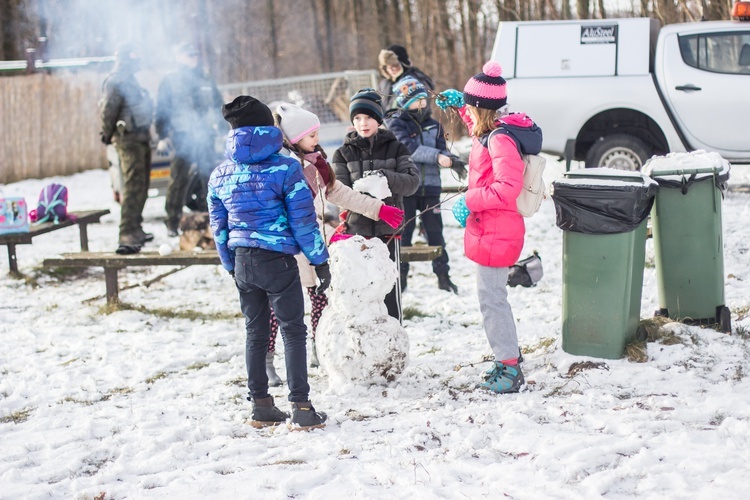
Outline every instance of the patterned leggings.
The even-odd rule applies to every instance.
[[[328,298],[323,294],[319,295],[315,293],[316,287],[308,287],[307,289],[312,305],[311,317],[312,337],[314,341],[318,322],[322,314],[323,310],[328,304]],[[268,352],[274,352],[277,334],[279,328],[278,321],[271,307],[270,325],[271,331]]]

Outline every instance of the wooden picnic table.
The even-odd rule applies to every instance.
[[[16,252],[16,245],[25,244],[32,244],[32,239],[37,236],[75,225],[79,226],[81,251],[89,251],[87,228],[88,224],[100,222],[101,217],[110,213],[109,209],[96,210],[68,212],[68,218],[56,224],[52,222],[46,222],[39,224],[32,224],[28,232],[16,233],[12,233],[0,235],[0,245],[6,245],[7,247],[10,272],[17,275],[18,271]]]
[[[75,267],[79,268],[96,267],[102,267],[104,271],[107,303],[112,304],[119,302],[119,294],[118,271],[128,267],[139,267],[168,265],[174,266],[211,265],[220,265],[219,253],[214,250],[200,252],[184,251],[175,252],[165,255],[150,251],[127,255],[120,255],[113,252],[92,252],[66,253],[54,258],[48,258],[43,261],[44,267]],[[434,246],[418,245],[410,247],[402,247],[401,252],[402,261],[406,262],[415,261],[427,261],[432,260],[441,254],[443,248]]]

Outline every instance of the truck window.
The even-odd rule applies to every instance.
[[[689,66],[704,71],[727,74],[750,74],[750,32],[737,32],[735,33],[724,33],[689,35],[679,37],[679,45],[683,61]]]

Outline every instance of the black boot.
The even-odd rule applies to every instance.
[[[292,415],[291,419],[290,430],[297,431],[305,431],[313,429],[325,427],[325,422],[327,419],[327,415],[323,412],[316,412],[314,408],[310,402],[300,402],[296,403],[292,403]]]
[[[289,417],[288,413],[282,411],[274,405],[273,396],[268,396],[270,397],[253,400],[253,406],[251,426],[257,428],[261,428],[269,426],[273,426],[286,421]]]
[[[453,294],[458,294],[458,290],[456,284],[452,283],[447,273],[443,274],[437,274],[438,282],[438,288],[447,291],[455,293]]]

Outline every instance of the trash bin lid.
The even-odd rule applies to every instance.
[[[636,229],[648,215],[659,187],[655,180],[641,173],[608,168],[592,168],[567,172],[564,179],[553,182],[551,193],[556,209],[556,222],[558,227],[564,230],[589,234],[610,234],[630,232]]]
[[[729,162],[715,152],[707,152],[703,150],[698,150],[693,152],[683,153],[670,153],[665,156],[654,156],[647,161],[642,169],[645,174],[655,178],[660,185],[670,185],[668,181],[683,184],[689,180],[696,181],[717,177],[717,183],[725,183],[728,179],[731,166]]]

